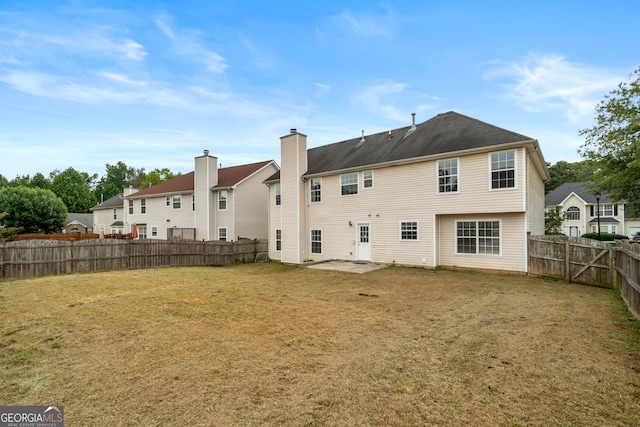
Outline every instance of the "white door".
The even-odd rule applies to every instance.
[[[357,261],[370,261],[371,259],[370,227],[370,224],[358,224],[358,229],[357,252]]]

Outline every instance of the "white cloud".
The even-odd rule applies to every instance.
[[[385,80],[365,88],[355,95],[354,100],[356,103],[380,116],[400,122],[407,122],[410,118],[410,113],[414,112],[419,113],[437,108],[434,104],[425,104],[423,99],[437,100],[440,98],[418,93],[407,92],[408,84]],[[403,105],[400,109],[394,105]],[[412,108],[411,112],[405,108]]]
[[[394,27],[394,20],[389,8],[382,14],[378,14],[366,12],[355,13],[346,8],[339,14],[333,17],[333,21],[339,26],[347,31],[357,35],[370,37],[375,36],[387,36]]]
[[[562,56],[550,54],[530,54],[520,61],[507,63],[499,62],[494,63],[491,70],[485,74],[485,79],[496,81],[506,89],[506,96],[526,111],[537,112],[556,110],[561,112],[566,118],[575,123],[592,116],[594,109],[598,102],[622,80],[618,74],[609,70],[595,68],[572,63]]]
[[[315,95],[318,97],[324,95],[330,91],[331,90],[331,86],[321,83],[315,83],[316,89],[317,89]]]

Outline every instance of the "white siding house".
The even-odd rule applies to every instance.
[[[544,234],[544,182],[550,178],[537,140],[449,111],[422,123],[314,148],[307,150],[307,136],[292,129],[290,134],[281,138],[281,170],[265,181],[269,188],[269,255],[271,259],[297,264],[312,260],[317,261],[334,259],[434,267],[443,266],[505,270],[523,272],[527,270],[527,233]]]
[[[591,182],[587,181],[564,183],[545,196],[546,209],[553,209],[567,216],[563,223],[561,232],[569,236],[578,237],[586,233],[598,233],[598,221],[600,225],[600,233],[607,233],[625,235],[633,237],[636,232],[640,232],[640,219],[628,217],[629,212],[624,203],[614,203],[607,194],[601,194],[597,200],[596,192]]]
[[[135,223],[140,238],[157,239],[168,239],[170,229],[189,231],[183,235],[200,240],[235,240],[240,238],[263,239],[268,238],[268,192],[262,183],[268,177],[278,171],[278,166],[272,160],[224,168],[218,168],[217,157],[211,156],[206,149],[204,155],[195,158],[195,170],[146,189],[124,196],[124,232],[129,233]]]

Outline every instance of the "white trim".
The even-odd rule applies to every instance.
[[[344,173],[339,175],[339,195],[342,197],[356,196],[359,194],[360,174],[357,172],[350,172],[348,173]],[[343,188],[345,184],[343,184],[343,177],[345,177],[348,175],[355,175],[356,179],[355,178],[356,191],[355,193],[345,194],[343,194]],[[346,184],[350,186],[355,184],[353,183],[348,183],[350,184]]]
[[[503,241],[503,229],[502,219],[490,218],[479,218],[473,219],[458,219],[454,220],[454,231],[453,235],[454,241],[454,255],[465,256],[479,256],[502,257]],[[499,254],[487,253],[479,253],[478,249],[479,249],[478,239],[481,237],[478,234],[478,222],[499,222]],[[458,252],[458,244],[457,225],[461,222],[476,222],[476,236],[474,237],[476,241],[476,252],[474,253]]]
[[[324,241],[323,243],[324,234],[322,228],[310,228],[309,231],[310,252],[309,256],[314,255],[323,255]],[[317,253],[318,252],[313,252],[313,243],[318,241],[312,240],[313,231],[320,231],[320,240],[319,240],[321,247],[321,252]]]
[[[399,241],[402,242],[415,242],[420,241],[420,234],[419,232],[420,228],[419,221],[417,220],[400,220],[398,226],[399,224]],[[415,231],[416,233],[416,238],[414,239],[403,239],[402,236],[402,224],[404,223],[415,223],[416,227]],[[406,230],[409,231],[413,231],[411,230]]]
[[[491,191],[502,191],[519,190],[518,169],[518,154],[516,149],[488,152],[488,189],[491,193]],[[514,174],[514,187],[496,188],[492,188],[492,172],[493,174],[492,165],[492,155],[496,154],[505,153],[514,152],[514,168],[513,166]]]
[[[374,188],[374,173],[373,169],[367,169],[362,171],[362,186],[363,190],[369,190]],[[366,187],[365,184],[365,173],[367,172],[371,172],[371,185],[370,187]]]

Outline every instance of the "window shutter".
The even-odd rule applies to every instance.
[[[593,218],[594,214],[594,207],[592,204],[590,207],[590,216],[592,216]]]
[[[614,216],[617,216],[618,214],[618,205],[614,205]]]

